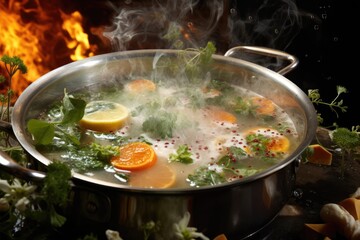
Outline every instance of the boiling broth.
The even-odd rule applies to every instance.
[[[299,144],[298,134],[290,117],[278,106],[273,102],[253,92],[238,86],[217,81],[205,81],[201,84],[190,85],[178,82],[174,78],[170,81],[150,80],[155,84],[155,89],[147,90],[142,87],[135,90],[129,86],[138,79],[124,79],[118,87],[112,91],[89,95],[83,95],[79,93],[73,93],[75,97],[83,98],[87,103],[99,100],[109,101],[122,104],[129,110],[130,115],[123,127],[119,130],[107,133],[96,132],[81,128],[77,125],[71,128],[75,135],[80,135],[81,145],[85,146],[94,143],[104,146],[120,146],[132,142],[142,141],[148,143],[155,151],[157,158],[156,166],[167,165],[175,175],[175,180],[169,187],[175,188],[198,187],[218,184],[244,178],[263,171],[286,158]],[[128,185],[132,178],[141,178],[143,173],[148,175],[152,168],[132,172],[114,168],[109,162],[103,162],[95,167],[84,169],[78,168],[79,164],[88,161],[94,161],[94,157],[90,159],[78,155],[80,151],[69,151],[60,139],[55,140],[56,148],[38,148],[46,157],[52,160],[60,160],[70,165],[74,170],[86,175],[109,182]],[[180,147],[185,147],[192,160],[191,164],[178,161],[170,161],[171,155],[176,156]],[[50,121],[55,121],[60,115],[59,103],[41,118]],[[279,137],[286,142],[277,147]],[[152,120],[152,127],[143,127]],[[156,171],[149,176],[158,177]],[[152,185],[140,187],[154,188]],[[271,148],[271,144],[276,146]]]

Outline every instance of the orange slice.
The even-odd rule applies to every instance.
[[[140,172],[133,172],[130,177],[129,181],[129,185],[131,186],[149,188],[168,188],[172,186],[175,182],[176,176],[175,172],[166,164],[155,164],[154,166],[150,168]]]
[[[129,116],[129,112],[127,108],[120,104],[114,102],[106,101],[92,101],[86,105],[84,117],[79,121],[79,125],[83,128],[101,132],[108,132],[115,131],[121,128],[125,123]]]
[[[157,157],[153,148],[149,145],[145,143],[141,142],[134,142],[120,147],[120,154],[111,158],[111,164],[116,168],[126,170],[141,170],[149,168],[156,163]]]
[[[151,92],[156,90],[156,85],[153,81],[146,79],[138,79],[130,81],[126,86],[126,89],[131,92],[136,93]]]
[[[212,106],[206,110],[208,116],[213,120],[217,122],[224,122],[231,123],[233,124],[237,122],[237,120],[236,116],[218,107]]]
[[[254,106],[256,106],[256,110],[255,110],[257,114],[264,115],[271,115],[274,113],[275,109],[275,107],[272,101],[266,98],[262,97],[255,97],[251,98],[251,101]]]

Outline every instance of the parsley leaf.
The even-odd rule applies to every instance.
[[[178,162],[188,164],[193,163],[193,159],[191,157],[192,154],[191,153],[189,150],[187,145],[180,145],[178,149],[176,150],[176,154],[172,153],[171,155],[170,153],[169,160],[171,162]]]
[[[226,182],[226,180],[224,176],[214,170],[211,170],[206,167],[200,167],[193,173],[195,174],[190,174],[188,175],[188,179],[190,182],[190,186],[200,187],[203,186],[215,185],[220,184]]]

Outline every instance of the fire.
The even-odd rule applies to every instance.
[[[70,16],[69,18],[66,14],[63,18],[64,20],[62,27],[62,28],[68,32],[71,38],[71,39],[67,40],[67,45],[69,49],[75,49],[74,53],[70,55],[71,59],[74,61],[82,59],[88,57],[93,56],[96,49],[96,45],[91,46],[88,39],[88,34],[85,33],[83,29],[81,24],[82,20],[82,18],[81,14],[77,11],[73,12]]]
[[[28,73],[24,74],[16,74],[13,79],[11,89],[15,92],[17,96],[21,94],[26,87],[40,77],[51,70],[67,63],[85,58],[94,55],[98,47],[89,43],[88,36],[82,27],[82,15],[77,11],[70,13],[63,12],[57,5],[57,1],[20,0],[0,0],[0,27],[1,31],[0,46],[0,55],[17,56],[21,58],[28,69]],[[1,93],[5,92],[9,86],[1,87]],[[7,77],[5,73],[1,69],[2,65],[0,65],[0,73]]]

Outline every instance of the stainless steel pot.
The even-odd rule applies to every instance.
[[[214,55],[211,71],[212,77],[242,86],[272,100],[286,111],[295,124],[301,140],[299,147],[287,158],[282,162],[259,174],[229,183],[215,186],[187,189],[165,189],[157,190],[125,187],[102,181],[77,173],[73,174],[74,189],[71,198],[72,202],[69,207],[68,218],[76,227],[83,227],[90,231],[106,229],[118,230],[124,239],[142,239],[143,231],[141,227],[149,221],[160,222],[162,228],[154,234],[154,239],[174,239],[173,224],[179,222],[187,211],[191,216],[189,225],[211,238],[223,232],[230,239],[240,239],[250,235],[262,228],[274,219],[291,195],[295,182],[297,161],[303,150],[309,145],[315,134],[317,123],[315,110],[305,93],[293,83],[278,73],[250,62],[231,57],[239,51],[250,51],[291,61],[290,65],[281,70],[282,75],[298,64],[296,58],[286,53],[270,49],[253,47],[240,47],[229,50],[224,56]],[[178,50],[136,50],[100,55],[66,65],[52,71],[32,83],[21,95],[14,106],[12,116],[12,128],[16,138],[24,149],[44,167],[52,162],[37,151],[26,129],[26,124],[29,119],[37,117],[50,103],[62,99],[65,87],[69,93],[86,89],[93,91],[103,88],[110,88],[118,83],[118,79],[141,76],[149,79],[158,73],[153,66],[159,57],[171,59],[178,54]],[[0,154],[1,167],[15,174],[24,175],[33,180],[40,180],[46,175],[41,172],[22,168],[14,163],[6,155]]]

